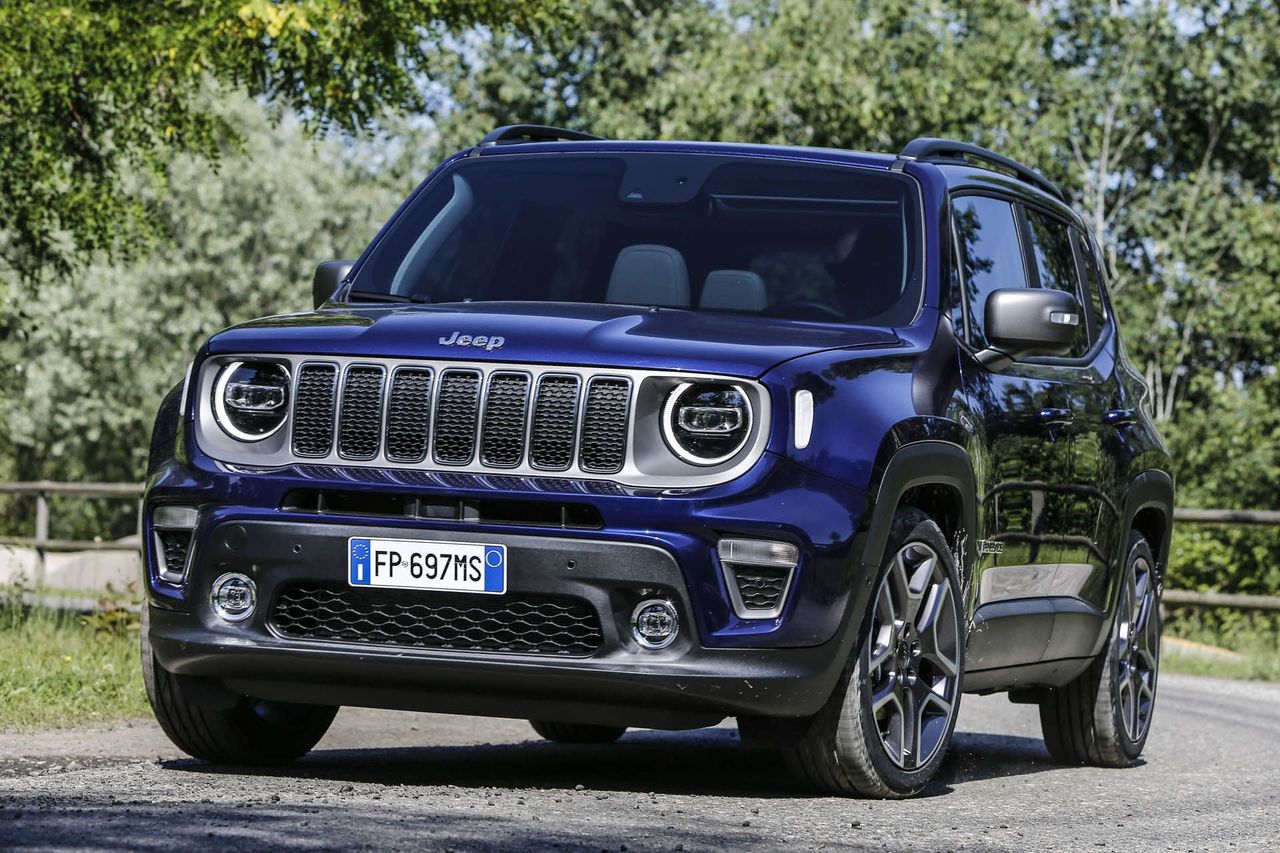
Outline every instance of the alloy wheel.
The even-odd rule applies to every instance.
[[[1159,607],[1155,578],[1148,559],[1138,556],[1122,587],[1117,612],[1115,684],[1115,692],[1125,732],[1131,742],[1140,742],[1149,728],[1154,705],[1160,646]]]
[[[929,545],[913,541],[898,550],[879,586],[866,649],[867,695],[885,753],[900,768],[912,771],[928,763],[941,747],[955,711],[959,678],[959,624],[956,594],[943,560]]]

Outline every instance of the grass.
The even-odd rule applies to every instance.
[[[44,728],[58,728],[116,720],[150,713],[139,672],[137,619],[117,609],[84,617],[74,614],[23,606],[0,594],[0,731],[17,731]]]
[[[1165,626],[1165,637],[1176,637],[1228,650],[1241,655],[1238,660],[1227,660],[1175,653],[1167,643],[1160,664],[1166,671],[1247,680],[1280,681],[1280,614],[1252,614],[1220,609],[1171,608]]]

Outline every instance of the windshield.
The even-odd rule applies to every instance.
[[[922,295],[918,217],[914,184],[902,176],[846,167],[810,165],[757,158],[665,153],[612,154],[561,154],[470,157],[441,172],[393,224],[357,274],[350,299],[440,303],[503,300],[619,304],[870,325],[905,325],[914,318]]]

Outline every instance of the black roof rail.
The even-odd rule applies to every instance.
[[[484,136],[480,143],[481,146],[527,142],[576,141],[602,140],[602,137],[579,131],[547,126],[528,124],[517,124],[496,128]]]
[[[910,141],[897,156],[902,160],[927,160],[936,159],[964,161],[967,157],[1010,172],[1017,177],[1066,202],[1066,196],[1058,186],[1033,169],[1005,156],[976,145],[959,141],[939,138],[921,137]]]

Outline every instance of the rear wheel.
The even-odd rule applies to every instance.
[[[173,743],[184,752],[196,758],[213,763],[252,765],[288,763],[308,753],[327,731],[337,711],[337,707],[274,702],[229,694],[224,702],[213,704],[197,704],[184,694],[182,679],[168,672],[154,658],[148,636],[148,611],[144,604],[141,634],[141,661],[146,692],[157,721]]]
[[[1087,671],[1039,705],[1044,739],[1052,757],[1060,763],[1123,767],[1132,765],[1143,751],[1153,715],[1159,662],[1161,622],[1158,578],[1150,545],[1140,534],[1133,533],[1118,595],[1112,632],[1108,644]]]
[[[563,743],[582,744],[602,744],[617,741],[626,731],[626,727],[620,727],[573,723],[538,721],[531,720],[530,724],[536,733],[547,740]]]
[[[883,568],[864,625],[864,634],[830,700],[807,724],[801,738],[783,751],[788,763],[802,780],[835,793],[897,799],[918,793],[938,771],[953,733],[959,702],[963,652],[960,589],[954,562],[941,529],[923,513],[908,508],[897,513],[890,536],[888,565]]]

